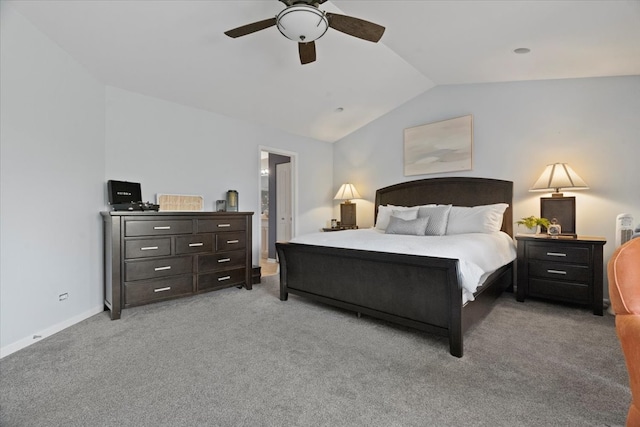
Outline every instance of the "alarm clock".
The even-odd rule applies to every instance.
[[[555,237],[559,236],[561,233],[561,228],[560,224],[557,223],[557,220],[558,219],[554,218],[551,220],[551,224],[547,227],[547,232],[549,236]]]

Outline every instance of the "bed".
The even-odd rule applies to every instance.
[[[363,314],[438,335],[448,337],[450,354],[457,357],[463,357],[463,337],[466,331],[479,322],[492,308],[497,297],[514,284],[514,261],[509,262],[490,273],[473,294],[473,301],[464,301],[459,259],[315,245],[279,241],[276,246],[280,264],[280,299],[286,302],[290,293]],[[506,202],[501,231],[513,236],[512,198],[513,182],[484,178],[454,177],[427,179],[405,182],[377,190],[375,200],[375,218],[378,218],[378,207],[389,205],[412,207],[432,204],[476,207]]]

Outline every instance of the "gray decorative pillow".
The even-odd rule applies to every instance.
[[[385,230],[385,234],[393,234],[414,235],[423,236],[425,235],[425,231],[429,222],[429,218],[419,218],[411,220],[404,220],[395,216],[391,216],[390,219],[389,224]]]
[[[423,206],[419,208],[418,214],[418,218],[429,218],[428,224],[425,233],[425,235],[441,236],[446,234],[447,228],[448,220],[452,205],[438,205],[436,206]]]

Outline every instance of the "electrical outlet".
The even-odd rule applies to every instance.
[[[68,297],[68,293],[63,293],[59,295],[59,301],[63,301],[67,299]]]

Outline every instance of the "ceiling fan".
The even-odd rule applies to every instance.
[[[373,42],[378,42],[386,29],[378,24],[357,18],[318,10],[318,6],[328,0],[278,0],[288,6],[274,17],[235,28],[224,32],[228,36],[234,38],[243,36],[274,26],[286,37],[298,43],[300,60],[303,65],[316,61],[315,41],[324,35],[329,27],[349,35]]]

